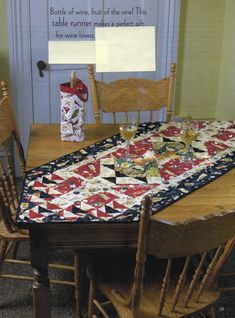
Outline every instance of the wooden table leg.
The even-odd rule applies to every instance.
[[[43,269],[35,268],[33,270],[33,275],[34,279],[33,284],[33,296],[34,316],[36,318],[49,318],[51,317],[50,310],[50,293],[49,280],[47,274]]]
[[[37,318],[51,318],[50,301],[50,284],[48,276],[48,247],[47,245],[46,234],[40,230],[34,229],[29,229],[30,243],[31,265],[33,269],[33,295],[34,317]]]

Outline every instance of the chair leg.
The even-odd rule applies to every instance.
[[[89,288],[88,305],[88,318],[92,318],[94,317],[93,313],[94,309],[94,302],[93,304],[95,293],[95,286],[93,278],[90,272],[90,269],[88,268],[87,272],[89,279]]]
[[[8,258],[8,256],[10,253],[12,249],[13,245],[14,242],[9,242],[8,241],[6,250],[5,254],[5,258]]]
[[[5,257],[7,246],[8,245],[7,241],[1,240],[0,245],[0,271],[1,271],[3,263],[5,259]]]
[[[81,304],[80,286],[80,270],[81,270],[79,266],[78,254],[75,251],[74,254],[74,274],[75,288],[75,292],[76,310],[76,317],[79,318],[81,317]]]
[[[94,306],[93,302],[95,293],[94,282],[92,281],[90,281],[89,288],[88,309],[88,318],[92,318],[93,316]]]
[[[215,310],[214,306],[210,306],[212,307],[208,308],[207,312],[208,314],[208,318],[216,318],[215,311]]]
[[[18,248],[19,246],[19,242],[15,242],[13,245],[12,258],[15,259],[16,259],[17,255]]]

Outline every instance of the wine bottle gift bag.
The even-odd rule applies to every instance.
[[[69,82],[60,85],[61,103],[61,141],[83,141],[85,137],[84,132],[84,122],[85,116],[84,111],[85,103],[88,98],[88,91],[86,86],[81,80],[77,79],[72,88]]]

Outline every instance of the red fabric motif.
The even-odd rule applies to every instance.
[[[189,162],[185,162],[178,160],[180,159],[174,159],[176,160],[171,160],[165,163],[160,169],[161,176],[163,177],[165,181],[167,181],[172,177],[178,176],[187,170],[189,170],[193,168],[193,164]]]
[[[170,126],[166,129],[161,132],[164,136],[168,137],[172,137],[176,136],[180,134],[180,129],[172,125],[173,126]]]
[[[35,181],[33,186],[34,186],[35,189],[42,188],[46,188],[47,186],[48,185],[41,183],[43,182]]]
[[[59,210],[62,208],[58,206],[49,202],[47,204],[47,209],[50,210]]]
[[[113,206],[111,206],[115,209],[125,210],[126,209],[126,205],[125,207],[124,205],[119,203],[114,200],[113,202]]]
[[[54,189],[61,192],[62,193],[67,193],[68,191],[76,189],[76,188],[81,186],[82,182],[83,181],[79,178],[75,177],[72,177],[57,185]]]
[[[139,156],[143,156],[148,150],[152,150],[152,145],[150,139],[151,138],[147,138],[143,141],[137,141],[133,146],[131,143],[130,148],[130,152],[131,154],[135,154],[135,153]]]
[[[52,181],[65,180],[63,178],[55,174],[53,174],[52,173],[51,178]]]
[[[29,217],[32,219],[44,218],[45,216],[42,214],[35,212],[32,210],[30,210],[29,213]]]
[[[215,135],[212,137],[216,137],[221,140],[225,141],[231,139],[233,139],[235,137],[235,133],[234,133],[230,130],[222,130],[219,132],[220,133]]]
[[[77,79],[75,87],[72,88],[71,89],[69,81],[68,83],[64,83],[60,85],[60,90],[65,93],[68,93],[76,95],[84,102],[86,102],[88,98],[88,91],[87,87],[81,80]]]
[[[151,186],[147,185],[144,186],[140,185],[136,185],[132,186],[128,185],[126,187],[122,186],[117,186],[113,187],[114,190],[123,194],[133,197],[133,198],[138,197],[145,193],[145,192],[150,191],[152,187],[155,187],[159,185],[160,184],[152,184]]]
[[[100,160],[95,160],[97,161],[87,164],[83,165],[80,167],[74,170],[75,173],[77,173],[82,176],[86,178],[89,177],[95,177],[99,175],[100,173]]]
[[[108,203],[113,200],[118,198],[118,197],[110,193],[106,192],[100,192],[102,193],[95,194],[91,196],[85,200],[84,201],[85,203],[95,207],[98,207],[103,206],[103,205]]]
[[[219,152],[224,150],[228,148],[228,146],[222,143],[214,141],[215,140],[211,140],[206,142],[205,141],[205,145],[207,149],[209,155],[212,156]]]

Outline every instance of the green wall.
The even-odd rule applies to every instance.
[[[175,108],[177,116],[184,116],[190,114],[196,118],[215,118],[221,120],[231,119],[235,120],[235,19],[235,0],[181,0],[181,12],[180,27],[179,46],[177,68],[176,95],[176,101]]]
[[[222,51],[220,63],[219,86],[217,102],[216,117],[220,119],[231,119],[235,120],[235,0],[226,0],[225,10],[224,33],[222,44]]]
[[[0,2],[0,31],[1,29],[0,36],[0,80],[9,80],[9,76],[8,59],[8,50],[7,31],[7,26],[6,1],[2,0]]]
[[[211,118],[215,117],[217,102],[217,97],[219,81],[220,62],[224,24],[224,20],[225,0],[181,0],[181,12],[180,25],[179,46],[177,68],[176,97],[176,115],[182,116],[189,115],[196,118]]]

